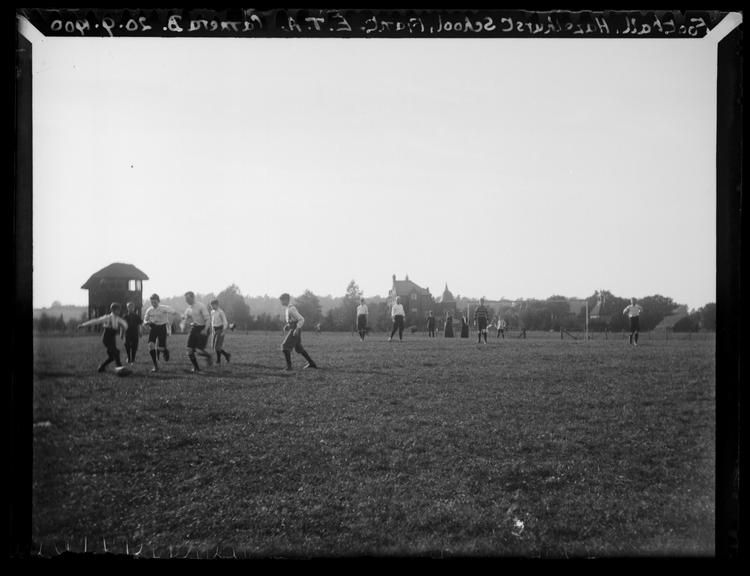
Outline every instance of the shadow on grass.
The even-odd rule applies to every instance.
[[[79,375],[72,372],[54,371],[34,371],[34,377],[40,380],[50,378],[65,378],[78,377]]]
[[[337,374],[371,375],[377,375],[391,377],[394,375],[392,373],[375,370],[352,369],[348,369],[333,367],[318,367],[317,371],[327,372]]]

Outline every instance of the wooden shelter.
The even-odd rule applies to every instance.
[[[119,263],[113,263],[93,274],[81,288],[89,291],[88,308],[88,314],[89,318],[99,317],[107,313],[111,304],[116,301],[124,307],[128,301],[132,301],[135,305],[136,312],[140,315],[143,301],[143,280],[148,280],[148,276],[143,272],[131,264]]]

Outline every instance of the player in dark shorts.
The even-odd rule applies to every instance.
[[[503,319],[498,319],[497,324],[497,336],[495,337],[499,338],[501,335],[504,340],[504,338],[505,334],[504,334],[506,326],[506,321]]]
[[[631,303],[623,309],[623,314],[628,314],[629,318],[630,329],[629,344],[634,346],[638,346],[639,328],[639,316],[643,309],[640,305],[637,304],[635,298],[631,298]]]
[[[484,305],[484,298],[480,298],[480,305],[475,309],[474,316],[474,320],[478,330],[478,343],[482,343],[482,338],[484,338],[484,343],[487,344],[487,328],[489,321],[489,310]]]
[[[106,349],[107,353],[107,359],[98,366],[98,372],[104,372],[109,364],[114,361],[117,367],[121,367],[121,363],[120,354],[116,343],[118,334],[124,333],[128,326],[125,320],[119,316],[121,308],[119,303],[112,303],[110,307],[110,313],[98,318],[87,321],[78,325],[79,328],[95,325],[103,325],[102,342]]]
[[[435,327],[436,321],[433,312],[429,311],[428,315],[427,322],[428,337],[435,338]]]
[[[308,361],[304,368],[318,368],[317,364],[313,361],[302,345],[301,338],[301,329],[305,321],[304,317],[297,311],[296,307],[290,304],[290,296],[287,292],[280,296],[280,301],[285,309],[285,315],[286,325],[284,326],[285,336],[281,347],[285,358],[287,371],[293,370],[291,359],[291,352],[292,350],[301,355]]]
[[[398,330],[399,340],[403,340],[404,323],[405,313],[403,305],[401,304],[400,297],[396,297],[395,302],[392,307],[391,312],[392,320],[393,324],[392,331],[388,340],[391,341]]]
[[[208,366],[213,364],[213,356],[205,350],[208,340],[211,323],[211,317],[207,307],[201,302],[195,300],[195,294],[191,291],[187,291],[184,296],[188,306],[183,315],[183,322],[188,322],[191,328],[188,336],[187,345],[188,357],[192,365],[191,372],[196,373],[200,372],[200,368],[197,362],[196,353],[204,357]]]
[[[171,315],[175,314],[175,310],[168,306],[160,304],[160,297],[156,294],[152,294],[150,298],[151,305],[144,314],[143,323],[149,325],[149,334],[148,339],[149,351],[153,364],[152,372],[158,371],[158,351],[163,355],[165,361],[169,361],[170,356],[167,346],[167,325],[171,320]]]
[[[137,352],[142,329],[142,319],[135,311],[135,304],[131,302],[126,303],[127,313],[124,318],[127,323],[128,327],[125,333],[125,348],[127,359],[127,363],[131,365],[135,363],[136,354]]]
[[[367,323],[368,319],[369,311],[364,298],[360,298],[360,304],[357,308],[357,331],[359,335],[362,342],[365,342],[365,337],[367,333]]]

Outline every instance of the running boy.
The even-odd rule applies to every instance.
[[[213,359],[210,353],[206,352],[205,348],[208,342],[208,333],[211,323],[211,317],[206,307],[203,303],[195,301],[195,294],[191,291],[187,291],[184,296],[188,306],[183,315],[183,323],[189,323],[191,329],[188,336],[187,345],[188,357],[193,367],[190,372],[196,373],[200,371],[196,356],[196,352],[205,358],[210,367],[213,363]]]
[[[223,343],[225,334],[225,330],[229,328],[229,324],[226,316],[223,310],[219,306],[219,302],[217,298],[210,302],[211,308],[211,325],[213,333],[213,348],[216,354],[216,362],[220,365],[222,354],[229,363],[231,355],[223,349]]]
[[[117,367],[121,367],[120,355],[116,341],[118,333],[124,334],[128,327],[127,322],[119,316],[121,308],[119,303],[112,303],[110,307],[110,313],[95,319],[89,320],[78,325],[78,329],[83,327],[102,324],[104,328],[102,336],[102,342],[106,349],[107,353],[107,360],[103,361],[98,367],[98,372],[104,372],[107,365],[114,361]]]
[[[301,342],[301,329],[305,322],[304,318],[297,310],[295,306],[290,304],[290,295],[284,292],[280,297],[280,301],[285,310],[285,318],[286,324],[284,327],[285,336],[282,345],[282,349],[286,362],[286,370],[290,371],[293,369],[291,361],[291,351],[293,350],[304,357],[308,361],[304,368],[317,368],[316,364],[304,349]]]
[[[136,354],[138,348],[139,340],[142,334],[142,319],[135,311],[135,305],[132,301],[126,303],[127,313],[124,318],[128,326],[125,335],[125,349],[127,357],[127,363],[132,366],[135,362]]]
[[[159,370],[157,358],[159,351],[163,356],[165,361],[169,361],[170,355],[167,346],[167,328],[171,323],[170,315],[175,314],[175,309],[168,306],[160,304],[160,299],[158,294],[151,294],[150,299],[151,306],[144,313],[143,323],[148,325],[150,329],[148,339],[149,351],[153,364],[152,373]]]
[[[640,314],[643,310],[641,306],[637,304],[635,298],[631,298],[631,303],[623,309],[623,314],[628,314],[630,326],[629,344],[635,346],[638,344],[639,330],[639,318]]]

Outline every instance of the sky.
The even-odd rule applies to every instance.
[[[409,278],[439,296],[447,284],[455,296],[503,298],[587,297],[602,288],[622,297],[662,294],[694,309],[716,300],[716,199],[715,168],[716,44],[700,40],[528,39],[329,39],[33,38],[33,305],[87,304],[87,292],[80,288],[91,274],[115,261],[134,264],[149,276],[143,292],[171,296],[189,291],[217,293],[232,283],[247,295],[313,292],[320,295],[343,295],[352,278],[368,296],[387,295],[393,276]]]

